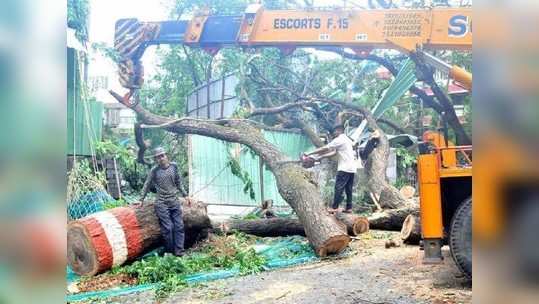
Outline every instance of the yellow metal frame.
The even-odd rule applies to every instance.
[[[472,150],[472,146],[446,146],[442,135],[435,132],[431,134],[425,134],[423,138],[428,138],[436,147],[435,153],[429,154],[421,154],[418,159],[418,171],[420,202],[420,210],[423,239],[442,239],[444,230],[443,221],[443,213],[441,193],[441,182],[443,178],[468,177],[472,177],[472,162],[467,153]],[[460,153],[465,161],[464,164],[457,164],[457,153]],[[450,161],[444,161],[444,157],[449,157]]]
[[[442,239],[443,235],[442,204],[441,199],[440,166],[440,159],[438,154],[423,154],[418,157],[418,173],[420,201],[421,228],[423,238],[428,239]]]
[[[246,16],[241,26],[238,43],[248,46],[273,46],[290,44],[301,46],[327,45],[352,47],[400,49],[409,52],[414,51],[418,48],[441,49],[453,49],[472,50],[472,8],[454,8],[411,10],[394,9],[388,10],[330,10],[326,11],[312,10],[265,10],[260,7],[253,20],[252,16]]]

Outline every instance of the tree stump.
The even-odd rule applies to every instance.
[[[409,214],[405,219],[402,225],[401,234],[401,238],[405,244],[418,245],[421,239],[421,230],[420,217],[413,214]]]
[[[121,265],[138,257],[144,253],[159,246],[162,241],[158,219],[155,213],[153,204],[147,203],[140,207],[131,206],[115,208],[93,214],[69,223],[67,231],[67,255],[68,263],[75,273],[82,275],[94,275],[105,271],[115,266]],[[200,202],[193,202],[190,207],[183,204],[183,216],[186,239],[185,245],[191,245],[212,225],[207,215],[206,205]]]

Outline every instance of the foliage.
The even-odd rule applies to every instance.
[[[239,269],[241,274],[247,274],[260,272],[266,262],[265,258],[257,253],[250,247],[252,240],[244,234],[239,233],[228,236],[218,236],[188,256],[178,257],[170,255],[160,256],[156,254],[136,262],[128,266],[113,269],[112,273],[125,273],[137,278],[139,284],[154,283],[161,283],[156,291],[156,298],[162,298],[166,297],[171,293],[182,289],[186,287],[186,277],[195,273],[206,272],[221,269]]]
[[[106,202],[103,205],[103,209],[106,210],[115,208],[125,206],[127,205],[127,202],[125,200],[121,199],[117,200],[114,200]]]
[[[68,172],[67,183],[67,201],[70,202],[77,199],[85,194],[100,191],[106,192],[104,186],[106,183],[105,175],[101,172],[91,169],[89,162],[86,159],[75,161],[73,169]]]
[[[145,178],[144,170],[137,170],[136,156],[133,150],[130,150],[109,140],[96,142],[95,147],[97,156],[101,158],[111,157],[115,157],[118,163],[123,177],[129,184],[132,189],[136,191],[140,190],[144,182]]]
[[[97,52],[102,54],[105,57],[110,59],[115,63],[116,63],[120,62],[121,58],[121,56],[115,48],[107,46],[107,44],[102,42],[97,42],[99,43],[92,43],[92,49]]]
[[[251,200],[255,200],[255,193],[254,189],[253,182],[249,174],[249,173],[242,169],[240,163],[233,157],[229,155],[229,159],[227,163],[228,167],[229,167],[232,174],[240,178],[244,184],[243,193],[248,194],[251,199]]]
[[[415,164],[416,164],[417,160],[417,154],[410,152],[408,149],[400,147],[396,149],[396,155],[398,159],[398,167],[401,169],[405,169],[410,167]]]
[[[88,41],[88,27],[89,9],[89,5],[88,0],[67,0],[67,26],[75,30],[75,34],[79,41],[84,42]]]
[[[399,189],[405,185],[409,185],[414,183],[415,170],[412,170],[415,168],[417,161],[417,154],[415,151],[411,151],[405,148],[400,147],[396,149],[397,165],[397,179],[393,186]]]

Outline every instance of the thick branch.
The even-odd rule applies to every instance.
[[[383,118],[379,118],[376,120],[380,123],[382,123],[396,131],[397,133],[401,134],[405,134],[406,132],[406,130],[405,130],[393,122],[389,120]]]
[[[304,102],[289,103],[282,105],[274,107],[266,108],[257,108],[252,111],[247,117],[251,117],[259,115],[265,115],[281,113],[293,108],[313,105],[315,103],[308,101],[302,101]]]
[[[336,53],[346,58],[354,60],[367,60],[375,62],[383,66],[395,77],[398,75],[398,70],[391,61],[385,58],[378,56],[370,54],[364,57],[349,53],[340,51],[340,49],[330,48],[324,48],[322,50]],[[416,86],[414,85],[408,90],[412,93],[416,95],[423,101],[424,105],[433,109],[440,114],[443,112],[443,107],[435,101],[432,97],[427,95],[424,91]]]

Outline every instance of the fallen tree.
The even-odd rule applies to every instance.
[[[258,155],[275,176],[279,192],[286,202],[293,208],[304,228],[307,238],[317,254],[321,256],[341,252],[348,244],[350,239],[345,230],[335,218],[326,211],[324,202],[318,190],[316,183],[305,169],[295,163],[291,163],[289,158],[266,140],[261,132],[260,124],[249,120],[239,119],[230,119],[212,120],[188,118],[183,118],[176,120],[154,114],[142,108],[138,103],[130,107],[137,113],[140,120],[144,123],[146,128],[161,128],[167,131],[178,134],[195,134],[242,144],[247,146]],[[111,93],[118,101],[123,103],[122,97],[112,91]]]
[[[214,232],[221,233],[232,233],[236,231],[263,237],[270,237],[296,235],[305,235],[305,231],[301,223],[298,219],[290,218],[276,218],[246,220],[229,220],[220,222],[212,221],[212,225]],[[342,225],[346,226],[347,233],[351,236],[356,236],[369,230],[369,224],[366,218],[355,215],[342,213],[335,214],[335,216]]]
[[[159,246],[162,242],[159,222],[154,210],[154,204],[147,203],[140,207],[131,206],[115,208],[93,214],[69,223],[67,229],[67,258],[69,266],[79,275],[94,275],[134,259],[146,252]],[[185,247],[189,248],[198,240],[207,237],[208,230],[211,226],[207,213],[206,205],[201,202],[192,202],[189,206],[182,201],[183,217],[185,229]]]

